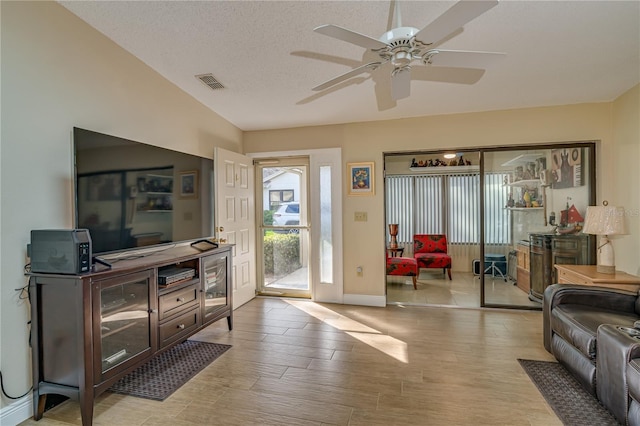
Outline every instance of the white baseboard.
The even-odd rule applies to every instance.
[[[386,305],[386,296],[358,295],[360,294],[343,294],[343,304],[358,305],[366,306],[385,307]]]
[[[30,392],[29,395],[22,398],[11,404],[0,409],[0,425],[13,426],[18,424],[32,417],[33,413],[32,397]]]

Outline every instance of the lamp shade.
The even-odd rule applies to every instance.
[[[622,235],[627,234],[624,218],[625,215],[623,207],[608,206],[607,204],[600,206],[588,206],[585,220],[582,232],[587,234],[602,235]]]

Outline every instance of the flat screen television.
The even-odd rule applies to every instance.
[[[74,128],[73,135],[75,158],[75,204],[76,210],[75,227],[89,229],[94,255],[135,248],[209,237],[213,235],[213,160],[176,151],[79,128]]]

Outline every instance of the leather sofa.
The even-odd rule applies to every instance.
[[[560,284],[552,284],[545,290],[543,298],[543,336],[545,349],[570,371],[586,390],[597,397],[596,381],[597,331],[602,324],[610,324],[633,328],[635,321],[640,320],[640,299],[637,293],[619,290],[587,286]],[[614,378],[607,378],[605,383],[600,383],[600,393],[608,393],[607,386],[619,386],[610,380]],[[601,352],[608,348],[602,347]]]
[[[634,358],[629,361],[626,372],[626,378],[628,389],[629,397],[628,401],[627,422],[630,426],[640,426],[640,358]]]
[[[635,328],[605,324],[599,327],[597,333],[597,356],[596,387],[598,399],[614,416],[622,424],[634,426],[640,425],[640,329],[637,328],[640,324],[636,323]]]

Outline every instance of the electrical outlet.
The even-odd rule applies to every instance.
[[[366,222],[367,220],[367,212],[355,212],[354,215],[354,219],[355,221]]]
[[[362,277],[363,275],[363,268],[362,266],[358,266],[356,269],[356,273],[358,277]]]

